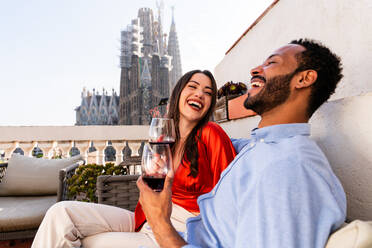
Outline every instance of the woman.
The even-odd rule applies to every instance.
[[[196,200],[199,195],[210,192],[219,179],[221,173],[235,157],[235,151],[227,135],[217,124],[208,122],[213,112],[216,101],[217,88],[213,75],[208,71],[193,70],[187,73],[181,77],[174,88],[170,99],[168,116],[174,119],[176,132],[176,140],[172,148],[173,162],[175,174],[172,189],[172,199],[173,203],[172,221],[178,231],[185,230],[185,222],[187,218],[198,214],[199,210]],[[142,244],[148,247],[156,247],[157,245],[149,227],[145,222],[145,217],[139,204],[136,209],[134,217],[132,212],[115,207],[97,204],[77,202],[59,202],[49,209],[37,233],[32,247],[80,247],[82,238],[84,247],[97,246],[97,241],[93,235],[105,232],[120,232],[121,247],[137,247]],[[114,240],[111,236],[102,244],[108,247],[115,247]]]
[[[199,214],[199,209],[196,201],[198,196],[205,193],[210,192],[219,179],[221,173],[233,159],[235,155],[235,151],[229,139],[223,130],[216,123],[208,122],[213,112],[216,102],[217,87],[213,75],[208,71],[193,70],[187,73],[181,78],[173,89],[169,104],[168,116],[174,119],[176,131],[176,137],[175,144],[172,148],[173,161],[175,174],[174,181],[172,188],[172,202],[177,205],[173,207],[172,220],[177,219],[178,221],[183,220],[181,223],[174,223],[178,231],[183,231],[184,225],[187,218],[193,216],[189,214],[182,214],[183,210],[178,208],[178,205],[192,214]],[[138,203],[135,213],[135,226],[136,232],[140,230],[145,221],[145,217],[139,204]],[[174,212],[178,210],[182,211],[180,214]]]

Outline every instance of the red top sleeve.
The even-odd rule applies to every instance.
[[[198,140],[198,151],[199,155],[198,162],[198,174],[195,178],[190,175],[189,162],[184,162],[180,164],[175,174],[172,189],[172,202],[182,207],[191,212],[199,212],[199,208],[197,204],[197,198],[201,195],[210,192],[218,181],[221,173],[230,163],[234,158],[236,154],[235,150],[229,138],[222,128],[217,123],[209,122],[203,127],[200,140]],[[146,220],[145,216],[139,203],[138,202],[135,212],[135,230],[138,232]]]

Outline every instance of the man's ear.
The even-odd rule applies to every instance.
[[[298,74],[298,78],[296,82],[295,87],[296,88],[300,89],[301,88],[305,88],[311,86],[317,79],[317,72],[314,70],[307,70],[303,71]]]

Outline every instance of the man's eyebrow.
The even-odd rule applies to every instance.
[[[200,84],[200,83],[196,81],[192,80],[188,81],[191,82],[198,84],[199,86]],[[205,88],[211,89],[213,91],[212,87],[206,86]]]
[[[266,60],[268,60],[272,58],[272,57],[279,56],[279,54],[273,54],[269,56]]]

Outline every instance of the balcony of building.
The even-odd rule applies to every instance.
[[[3,160],[8,160],[14,152],[22,154],[26,156],[41,156],[45,158],[68,157],[77,154],[81,154],[87,163],[103,164],[106,162],[113,162],[117,164],[121,163],[125,156],[138,156],[143,142],[148,139],[148,126],[2,126],[0,129],[0,153]]]

